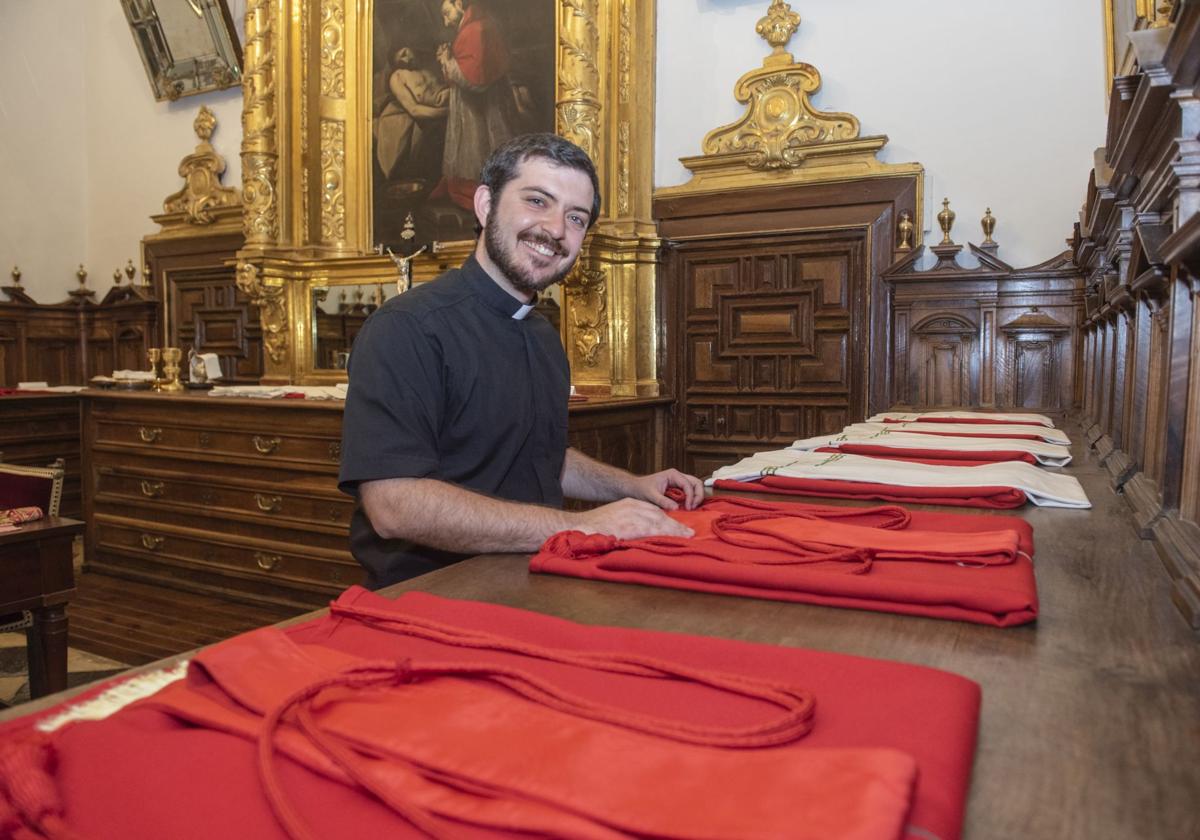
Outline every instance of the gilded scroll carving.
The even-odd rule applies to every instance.
[[[302,166],[300,170],[300,215],[302,229],[309,230],[311,215],[309,188],[310,180],[309,166]],[[305,91],[310,90],[310,66],[317,61],[308,49],[300,50],[300,90]],[[309,138],[309,96],[299,96],[300,108],[300,137]],[[310,15],[302,14],[300,18],[300,35],[301,43],[310,44]]]
[[[745,114],[738,122],[715,129],[704,138],[703,149],[706,155],[750,152],[746,165],[753,169],[764,170],[799,167],[804,163],[811,146],[854,140],[860,133],[860,122],[851,114],[819,111],[810,102],[809,95],[820,89],[821,77],[816,68],[806,63],[798,63],[783,49],[800,24],[800,18],[787,3],[775,0],[764,18],[759,21],[756,30],[774,49],[759,68],[740,77],[734,91],[737,101],[748,106]]]
[[[755,169],[772,169],[801,166],[805,158],[805,146],[858,138],[860,128],[858,120],[850,114],[820,112],[811,105],[808,95],[820,89],[820,74],[809,64],[796,64],[780,72],[760,71],[748,74],[740,80],[735,91],[736,100],[748,106],[747,113],[736,123],[714,130],[705,139],[703,148],[706,154],[749,151],[754,154],[746,164]]]
[[[604,270],[577,267],[564,283],[575,348],[579,359],[588,367],[597,367],[599,352],[604,345],[608,327],[607,306],[607,289]]]
[[[271,244],[278,233],[276,119],[276,70],[273,43],[274,20],[270,0],[248,0],[245,21],[244,73],[242,122],[243,126],[242,159],[243,167],[243,224],[247,245]]]
[[[195,150],[181,161],[178,171],[185,182],[184,188],[164,199],[164,211],[168,213],[181,213],[187,223],[195,225],[210,225],[216,220],[212,210],[223,207],[236,207],[239,203],[238,190],[221,186],[220,179],[225,170],[225,162],[209,142],[217,123],[215,116],[206,106],[202,106],[194,122],[194,129],[200,141]]]
[[[630,143],[631,130],[630,123],[626,120],[622,120],[618,127],[618,150],[617,207],[619,215],[628,215],[630,211]]]
[[[599,73],[596,60],[598,45],[597,14],[597,0],[562,0],[560,11],[560,35],[559,86],[562,96],[556,106],[560,134],[569,139],[597,160],[600,126]]]
[[[261,277],[257,266],[249,262],[240,262],[237,267],[236,280],[237,286],[250,300],[253,304],[259,307],[264,347],[271,361],[278,364],[284,361],[288,346],[288,321],[284,286],[282,282],[264,283]]]
[[[341,122],[324,119],[321,123],[321,182],[322,197],[321,220],[322,239],[327,243],[342,242],[345,238],[345,196],[344,192],[345,170],[345,126]]]
[[[784,54],[784,48],[799,26],[801,19],[799,14],[791,10],[790,5],[780,0],[773,0],[766,15],[757,22],[755,31],[773,47],[773,54],[778,55]]]
[[[321,72],[321,94],[328,97],[345,98],[345,54],[344,47],[345,19],[344,0],[324,0],[321,4],[320,56]]]
[[[621,0],[619,15],[618,57],[618,105],[626,105],[629,99],[632,59],[632,12],[630,0]]]

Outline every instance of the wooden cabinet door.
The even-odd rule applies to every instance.
[[[842,230],[710,239],[676,244],[669,253],[669,274],[674,281],[677,385],[681,403],[684,467],[700,476],[753,452],[786,446],[795,439],[837,430],[865,415],[867,275],[865,230]]]

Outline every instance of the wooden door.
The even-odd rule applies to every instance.
[[[836,430],[864,416],[867,378],[867,247],[865,229],[838,230],[709,239],[676,244],[669,257],[669,274],[675,284],[679,394],[683,429],[683,468],[701,476],[752,452],[784,447],[796,439]]]

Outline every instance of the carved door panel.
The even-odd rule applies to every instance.
[[[1023,340],[1015,343],[1014,354],[1015,388],[1014,403],[1016,407],[1031,408],[1054,409],[1059,407],[1053,382],[1055,347],[1049,340]]]
[[[21,367],[19,355],[19,342],[18,329],[15,323],[0,322],[0,387],[16,387],[21,378]]]
[[[919,390],[923,397],[921,405],[931,407],[947,407],[959,405],[962,401],[958,397],[962,390],[963,368],[962,343],[955,341],[939,341],[930,343],[927,349],[924,368],[925,380]]]
[[[258,310],[237,287],[232,269],[172,271],[167,276],[171,285],[170,294],[177,326],[172,325],[183,348],[196,347],[198,352],[218,354],[225,382],[257,384],[263,373],[261,327]]]
[[[61,384],[81,384],[83,380],[80,364],[79,340],[32,337],[27,342],[27,375],[31,381],[45,381],[52,385]]]
[[[679,389],[684,427],[684,468],[702,476],[755,451],[784,447],[795,439],[837,430],[864,416],[866,373],[864,330],[866,326],[865,244],[860,232],[838,231],[750,237],[680,244],[672,255],[672,276],[677,279],[677,308],[680,339]]]
[[[960,316],[938,315],[924,321],[912,334],[909,346],[909,376],[908,391],[916,408],[944,408],[972,405],[972,382],[977,379],[979,348],[975,325]]]

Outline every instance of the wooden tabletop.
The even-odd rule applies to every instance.
[[[1083,447],[1081,430],[1069,426],[1076,462],[1066,470],[1080,479],[1095,507],[1092,512],[1026,507],[1020,513],[1034,525],[1041,616],[1035,625],[1004,629],[947,621],[529,574],[525,555],[480,556],[382,591],[390,596],[414,590],[523,608],[588,624],[611,625],[696,634],[861,655],[940,668],[976,680],[983,688],[982,720],[964,836],[972,840],[1011,838],[1200,838],[1200,643],[1170,602],[1168,577],[1150,544],[1136,538],[1126,504],[1107,487],[1107,474]],[[25,713],[46,704],[42,701],[12,710]]]
[[[1065,470],[1079,478],[1096,508],[1089,512],[1028,506],[1020,512],[1034,527],[1041,618],[1033,625],[1005,629],[948,621],[528,574],[526,556],[480,556],[385,590],[391,596],[410,589],[518,607],[586,623],[678,632],[853,654],[936,667],[973,679],[984,688],[981,726],[964,836],[973,840],[1022,838],[1199,838],[1200,826],[1200,642],[1170,602],[1169,579],[1150,543],[1137,539],[1126,504],[1107,487],[1108,476],[1082,444],[1082,431],[1071,427],[1076,463]]]

